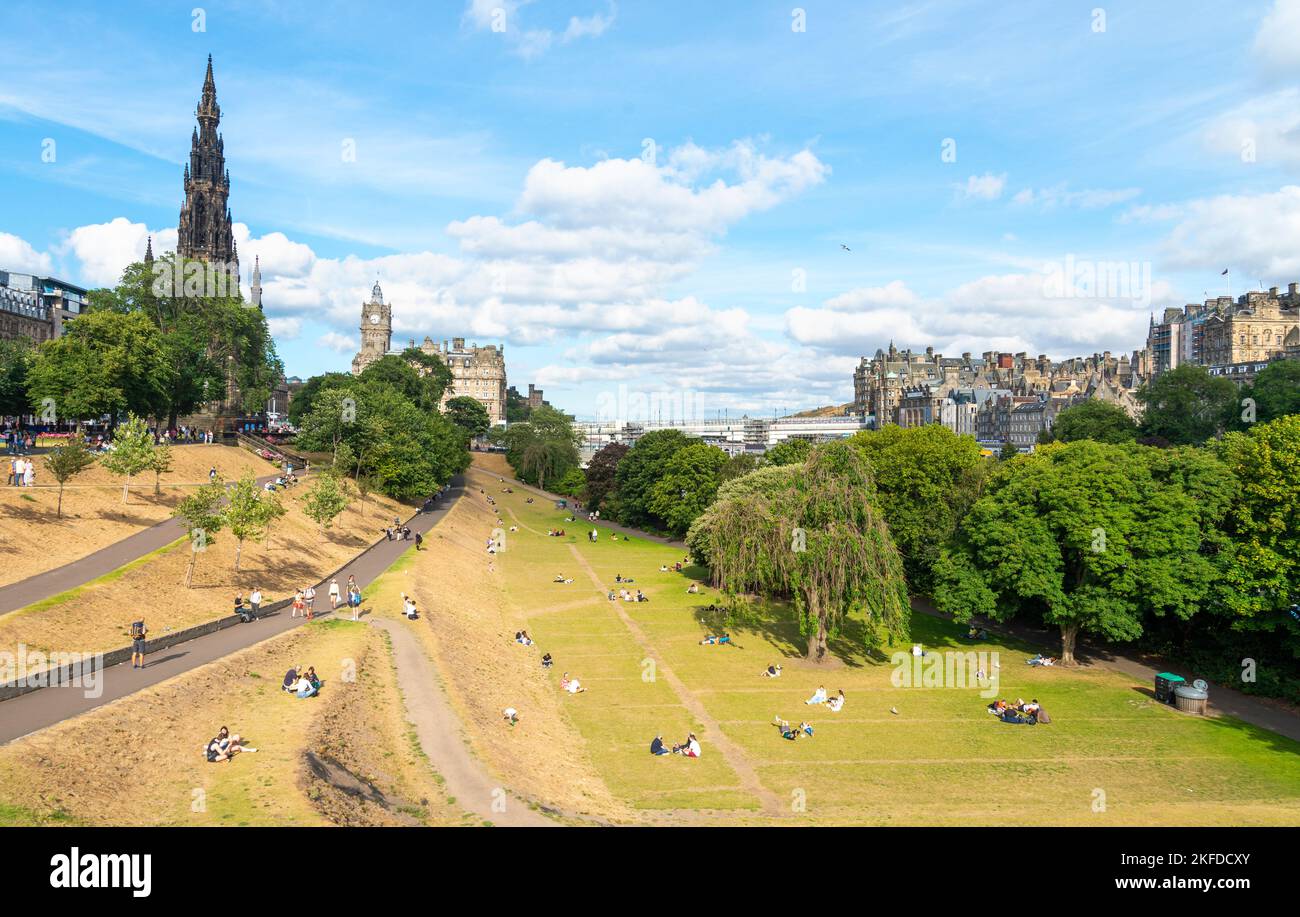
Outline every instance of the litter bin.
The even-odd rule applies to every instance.
[[[1155,675],[1155,696],[1158,701],[1169,704],[1175,704],[1174,690],[1185,683],[1185,679],[1178,675],[1166,672]]]
[[[1208,692],[1204,686],[1204,682],[1199,680],[1192,686],[1184,685],[1178,686],[1174,690],[1176,708],[1182,712],[1205,715],[1208,701]]]

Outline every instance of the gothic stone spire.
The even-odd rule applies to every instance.
[[[233,238],[232,222],[228,205],[229,176],[225,166],[223,141],[218,130],[221,114],[217,101],[211,55],[208,65],[196,116],[198,125],[192,134],[191,151],[184,178],[185,200],[180,212],[177,251],[181,257],[225,264],[237,276],[238,259]]]

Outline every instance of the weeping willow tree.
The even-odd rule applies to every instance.
[[[764,469],[726,483],[720,490],[717,501],[693,526],[686,540],[696,560],[709,567],[715,586],[731,594],[746,592],[791,599],[807,642],[807,658],[817,662],[825,660],[829,640],[851,613],[865,617],[867,640],[874,645],[906,636],[910,612],[901,559],[877,503],[869,468],[853,447],[837,442],[815,450],[802,465]]]

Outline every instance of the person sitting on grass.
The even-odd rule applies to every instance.
[[[561,689],[571,694],[584,693],[586,689],[581,686],[580,681],[576,678],[570,678],[569,673],[564,672],[560,684]]]
[[[525,646],[532,646],[533,642],[524,629],[516,633],[515,640],[518,643]]]
[[[257,753],[257,749],[243,745],[241,737],[237,735],[231,736],[227,727],[222,725],[217,736],[210,740],[206,748],[206,757],[209,762],[231,761],[235,755],[241,752]]]
[[[819,686],[810,698],[804,702],[808,705],[818,705],[826,702],[828,696],[824,686]]]
[[[298,680],[298,676],[299,666],[294,666],[287,671],[282,682],[282,690],[287,692],[291,691],[293,686]]]
[[[1007,701],[999,699],[990,704],[986,708],[989,713],[1000,717],[1008,708]]]
[[[701,749],[700,744],[694,733],[690,733],[684,743],[674,746],[672,750],[673,753],[697,759],[701,757]]]
[[[419,617],[415,601],[403,594],[403,614],[410,620],[415,620]]]
[[[638,589],[636,593],[635,601],[639,603],[645,602],[649,602],[648,598],[642,591]]]
[[[667,565],[661,565],[660,570],[660,572],[668,572],[668,568]]]
[[[503,717],[507,724],[512,727],[517,724],[519,718],[518,713],[513,707],[508,707],[503,709]]]
[[[773,678],[781,677],[782,672],[782,666],[779,664],[770,664],[762,673],[762,677]]]
[[[553,664],[553,660],[551,654],[545,653],[541,660],[541,664],[543,668],[550,668]]]
[[[698,582],[692,582],[686,591],[689,594],[698,594],[700,590]]]
[[[661,736],[656,736],[653,740],[650,747],[650,753],[655,756],[662,756],[670,754],[670,751],[664,744]]]
[[[837,696],[829,699],[827,702],[827,708],[832,712],[840,712],[844,705],[846,698],[843,690],[840,689]]]
[[[304,672],[290,689],[294,693],[297,698],[302,699],[308,698],[315,695],[318,690]]]
[[[731,644],[732,640],[729,634],[724,634],[720,635],[709,635],[700,641],[700,645],[718,645]]]

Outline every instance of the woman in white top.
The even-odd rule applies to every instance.
[[[331,603],[332,609],[337,610],[338,604],[340,597],[340,589],[336,579],[332,579],[328,591]]]

